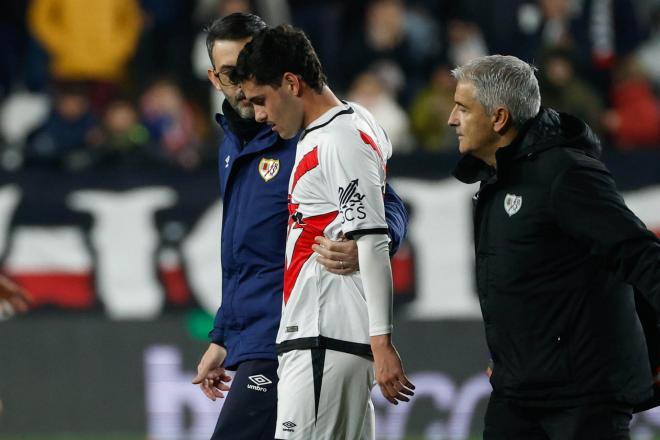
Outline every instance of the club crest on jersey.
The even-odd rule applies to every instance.
[[[341,222],[343,224],[347,221],[353,221],[358,219],[360,220],[366,218],[365,208],[363,202],[364,196],[358,192],[358,179],[354,179],[345,188],[341,187],[338,190],[340,204]]]
[[[510,217],[517,213],[520,209],[522,205],[522,196],[519,196],[511,194],[506,194],[504,201],[504,208],[506,212]]]
[[[280,169],[280,161],[277,159],[272,159],[262,158],[259,164],[259,172],[262,178],[267,182],[275,177],[278,173]]]

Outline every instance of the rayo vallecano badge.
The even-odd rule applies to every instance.
[[[280,169],[280,161],[277,159],[272,159],[262,158],[259,164],[259,172],[262,178],[267,182],[273,178],[277,175]]]
[[[522,205],[522,196],[519,196],[511,194],[506,194],[504,201],[504,208],[506,212],[510,217],[517,213],[520,209]]]

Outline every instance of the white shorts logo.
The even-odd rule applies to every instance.
[[[247,388],[250,389],[262,392],[266,392],[269,390],[262,385],[267,385],[273,382],[263,375],[260,374],[258,375],[249,376],[248,379],[254,384],[247,384]]]
[[[289,421],[282,423],[283,427],[283,431],[288,432],[294,432],[294,429],[297,425],[294,423],[290,421]]]
[[[522,205],[522,196],[519,196],[510,194],[506,194],[504,201],[504,208],[506,212],[510,217],[517,213],[520,209]]]

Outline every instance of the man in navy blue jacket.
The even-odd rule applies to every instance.
[[[259,17],[249,14],[232,14],[214,22],[208,29],[207,46],[213,67],[209,72],[209,79],[217,90],[224,93],[223,114],[215,117],[226,133],[219,152],[220,186],[223,202],[221,259],[222,263],[222,304],[216,316],[209,347],[198,365],[198,374],[193,380],[210,399],[223,398],[230,379],[224,370],[235,370],[230,393],[223,406],[212,439],[270,439],[274,438],[277,403],[277,358],[275,341],[281,315],[285,245],[288,216],[287,197],[289,178],[294,162],[298,137],[284,141],[266,125],[255,122],[253,109],[240,88],[229,82],[229,76],[244,45],[266,25]],[[349,274],[358,269],[357,248],[353,240],[334,242],[318,236],[312,249],[320,255],[318,261],[334,274]],[[406,233],[407,214],[399,197],[388,186],[385,196],[385,208],[393,254]]]

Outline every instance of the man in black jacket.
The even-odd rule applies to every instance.
[[[465,183],[482,182],[473,200],[477,285],[493,367],[491,381],[493,389],[485,419],[484,439],[628,439],[632,407],[652,397],[652,379],[644,334],[635,309],[634,285],[656,310],[660,310],[660,242],[625,205],[608,170],[600,160],[600,142],[585,123],[569,115],[542,108],[534,68],[514,57],[495,55],[477,59],[453,71],[457,83],[454,108],[448,121],[458,134],[460,152],[464,154],[453,175]]]

